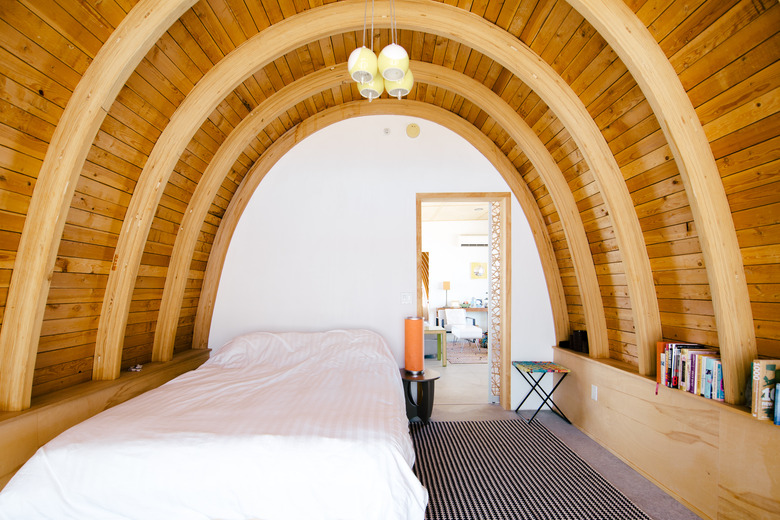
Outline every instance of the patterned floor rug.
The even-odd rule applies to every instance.
[[[488,349],[480,347],[472,342],[464,340],[448,341],[447,350],[447,362],[454,364],[487,364]]]
[[[537,422],[528,424],[520,420],[484,421],[411,423],[411,432],[417,458],[414,471],[430,494],[426,520],[647,520],[651,519],[542,425]]]

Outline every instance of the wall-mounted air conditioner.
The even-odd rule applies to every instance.
[[[458,239],[460,247],[487,247],[489,244],[488,235],[459,235]]]

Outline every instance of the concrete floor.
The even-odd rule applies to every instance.
[[[701,520],[698,516],[579,430],[551,412],[540,412],[537,419],[576,453],[651,517],[657,520]],[[435,384],[432,420],[438,421],[491,420],[516,419],[514,411],[505,411],[498,404],[488,404],[488,367],[484,364],[449,364],[443,368],[441,362],[434,359],[425,359],[425,368],[436,370],[442,376]]]

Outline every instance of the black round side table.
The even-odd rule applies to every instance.
[[[405,369],[401,367],[400,371],[403,382],[407,417],[410,421],[416,417],[422,420],[423,424],[428,424],[432,411],[434,400],[434,381],[440,378],[440,374],[434,370],[428,369],[421,374],[415,375],[407,373]],[[416,401],[412,398],[411,385],[413,382],[417,383],[417,396]]]

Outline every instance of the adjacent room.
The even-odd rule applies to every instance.
[[[474,3],[419,0],[1,0],[0,16],[0,518],[291,518],[388,519],[533,518],[774,519],[780,510],[780,389],[776,377],[780,353],[780,4],[775,0],[489,0]]]
[[[497,402],[497,396],[489,390],[490,372],[488,307],[490,288],[489,277],[490,201],[475,202],[469,199],[469,194],[451,194],[458,199],[442,202],[422,202],[420,219],[421,245],[424,262],[423,272],[429,274],[423,281],[423,315],[430,329],[440,327],[446,335],[446,352],[442,353],[442,331],[428,332],[425,339],[425,358],[440,361],[442,366],[455,365],[448,373],[458,370],[469,373],[474,383],[453,385],[453,390],[458,387],[461,402]],[[447,321],[447,308],[459,326],[454,329],[452,323]],[[438,385],[450,384],[446,375]]]

